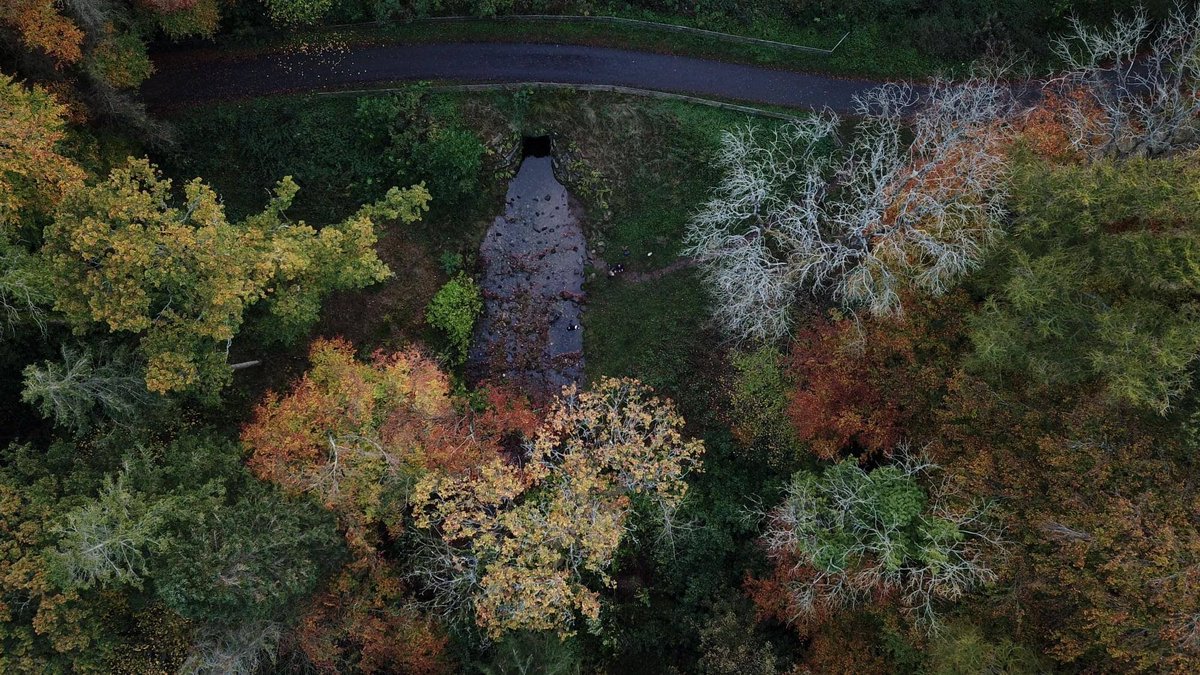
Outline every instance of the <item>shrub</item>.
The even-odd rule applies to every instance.
[[[464,273],[460,273],[444,285],[435,295],[427,309],[426,318],[430,325],[444,334],[447,340],[450,359],[457,364],[466,360],[475,321],[484,308],[479,287],[473,279]]]

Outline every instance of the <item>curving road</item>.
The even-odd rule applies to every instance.
[[[589,46],[518,43],[455,43],[348,47],[339,51],[271,53],[233,60],[214,51],[172,52],[155,57],[156,72],[141,89],[149,107],[163,109],[288,92],[339,90],[402,81],[435,80],[468,83],[548,82],[584,85],[612,85],[803,109],[829,107],[843,112],[850,109],[853,95],[879,84],[871,81],[847,79],[687,57]]]

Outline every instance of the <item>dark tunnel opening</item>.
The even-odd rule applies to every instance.
[[[549,136],[524,136],[522,142],[522,157],[548,157],[551,153],[551,140]]]

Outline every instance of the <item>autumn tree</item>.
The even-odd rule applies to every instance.
[[[979,613],[1011,627],[1014,636],[1071,669],[1116,669],[1125,672],[1192,672],[1200,665],[1200,651],[1193,628],[1200,604],[1194,577],[1200,545],[1195,529],[1194,429],[1110,407],[1090,389],[1077,386],[1070,395],[1037,393],[994,385],[962,374],[954,379],[928,453],[945,468],[946,479],[958,493],[995,495],[994,513],[1013,543],[997,570],[1009,591],[977,606]]]
[[[973,366],[996,377],[1014,373],[1033,386],[1065,387],[1099,382],[1107,399],[1162,413],[1168,410],[1191,385],[1193,360],[1200,347],[1200,308],[1194,298],[1198,283],[1197,195],[1192,187],[1200,177],[1194,156],[1155,160],[1099,161],[1091,165],[1052,166],[1035,160],[1023,161],[1014,173],[1012,235],[991,261],[982,277],[989,295],[982,311],[971,320],[971,337],[975,347]]]
[[[433,620],[426,616],[411,596],[410,589],[393,565],[376,556],[366,556],[347,565],[325,590],[313,597],[297,628],[295,641],[311,663],[320,671],[332,673],[346,672],[381,673],[400,672],[424,675],[450,672],[446,649],[448,640],[443,629]]]
[[[264,211],[234,225],[228,222],[215,193],[198,179],[184,186],[184,204],[171,206],[171,184],[146,160],[134,160],[112,172],[106,181],[75,191],[64,200],[53,224],[46,229],[45,256],[58,280],[55,305],[81,334],[99,323],[112,332],[136,334],[146,363],[146,384],[154,392],[191,390],[210,395],[219,390],[231,375],[225,356],[249,306],[262,301],[277,335],[295,337],[316,319],[322,297],[331,290],[366,286],[390,274],[373,251],[376,218],[397,218],[407,222],[416,220],[429,199],[423,188],[393,189],[382,202],[369,206],[342,223],[316,230],[303,223],[287,224],[283,215],[299,188],[288,177],[281,181]]]
[[[53,0],[8,0],[0,8],[0,25],[15,33],[18,39],[27,47],[48,56],[61,66],[76,63],[81,59],[85,34],[74,22],[60,11],[59,4]]]
[[[786,412],[797,438],[807,443],[810,451],[821,459],[837,459],[847,452],[865,457],[875,454],[889,455],[906,435],[929,422],[965,342],[962,316],[970,307],[963,294],[952,294],[939,298],[915,298],[905,301],[909,309],[903,316],[831,320],[821,320],[797,334],[788,357],[786,373],[794,385],[788,395]]]
[[[0,73],[0,136],[6,140],[0,147],[0,334],[8,333],[24,323],[43,324],[45,317],[45,306],[51,302],[51,283],[33,250],[38,240],[38,230],[67,193],[82,183],[85,174],[77,163],[63,154],[61,146],[66,134],[65,109],[54,97],[39,87],[28,88]]]
[[[579,614],[593,624],[599,617],[599,594],[588,585],[589,578],[609,587],[614,554],[628,528],[631,511],[639,501],[668,521],[686,492],[685,475],[698,467],[703,444],[681,436],[682,420],[671,402],[660,399],[635,380],[604,379],[586,393],[568,386],[550,408],[523,460],[518,465],[499,457],[467,473],[430,472],[416,485],[413,499],[417,526],[433,531],[444,545],[433,545],[414,575],[438,595],[441,608],[450,612],[460,603],[473,606],[476,623],[495,638],[511,630],[554,630],[569,635]]]
[[[980,262],[984,249],[995,237],[1004,196],[1005,146],[1013,103],[1011,91],[993,78],[979,77],[958,84],[936,83],[923,100],[907,85],[885,85],[855,99],[860,121],[853,136],[843,143],[837,135],[841,120],[830,111],[771,131],[746,130],[726,133],[718,159],[725,176],[714,194],[688,226],[689,253],[699,258],[716,304],[716,320],[736,338],[775,339],[789,332],[792,308],[801,292],[829,298],[848,309],[865,309],[877,315],[896,311],[905,288],[940,295]],[[829,146],[841,143],[844,149],[832,151]]]
[[[916,624],[932,630],[939,624],[939,603],[956,600],[997,578],[987,558],[999,543],[994,529],[980,510],[955,510],[917,480],[935,467],[913,455],[902,455],[897,463],[866,471],[850,458],[817,473],[803,471],[794,475],[782,504],[768,514],[763,540],[775,567],[775,576],[757,586],[761,600],[772,612],[809,627],[842,610],[882,601],[894,601]]]
[[[309,350],[312,367],[285,398],[270,396],[258,407],[254,423],[246,427],[241,438],[253,452],[248,463],[256,475],[294,494],[310,494],[340,517],[347,537],[355,546],[369,549],[372,529],[379,525],[396,535],[403,529],[410,488],[429,466],[468,466],[483,460],[477,448],[442,442],[453,436],[457,418],[450,392],[450,382],[434,361],[413,350],[391,354],[379,353],[367,364],[356,359],[351,344],[341,340],[317,340]]]
[[[311,368],[284,397],[269,395],[255,412],[255,420],[243,430],[242,438],[251,451],[249,465],[256,475],[295,495],[309,495],[337,516],[352,556],[331,585],[310,602],[296,634],[301,650],[322,670],[333,671],[354,668],[367,672],[387,672],[401,664],[406,672],[439,672],[446,669],[443,631],[414,598],[409,577],[411,561],[388,556],[394,544],[409,534],[414,486],[431,471],[456,476],[501,456],[514,438],[518,445],[538,420],[520,398],[494,388],[479,392],[480,411],[465,406],[452,395],[450,382],[434,360],[413,349],[390,354],[378,352],[368,361],[357,360],[352,345],[342,340],[318,340],[311,345]]]
[[[177,671],[183,675],[205,675],[221,673],[250,673],[257,672],[268,664],[274,664],[284,629],[280,623],[271,621],[242,623],[231,627],[212,627],[202,630],[189,650],[187,657]]]

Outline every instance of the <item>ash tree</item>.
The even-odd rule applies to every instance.
[[[852,137],[843,141],[838,131],[843,121],[831,111],[769,131],[746,129],[726,133],[717,159],[725,173],[713,196],[688,225],[688,253],[698,258],[713,296],[717,321],[735,338],[775,339],[789,332],[791,310],[803,292],[832,300],[847,308],[885,315],[901,310],[900,292],[908,286],[935,294],[945,292],[963,274],[977,266],[984,248],[995,237],[1004,194],[1005,159],[1002,151],[1016,104],[1010,91],[993,76],[979,76],[960,83],[936,82],[924,96],[908,85],[884,85],[856,99],[856,115],[861,118]]]
[[[786,619],[805,625],[818,625],[821,619],[844,609],[890,600],[919,625],[934,631],[939,625],[938,602],[955,600],[997,578],[986,559],[999,546],[998,535],[979,508],[956,510],[935,490],[928,490],[919,480],[935,467],[915,456],[903,456],[897,463],[866,471],[853,459],[846,459],[818,474],[802,470],[793,477],[782,503],[769,513],[763,540],[776,569],[772,581],[758,585],[757,598],[763,604],[763,591],[781,591],[769,600]]]
[[[1109,27],[1093,29],[1073,18],[1070,32],[1053,43],[1053,51],[1064,65],[1064,70],[1046,85],[1059,107],[1058,112],[1068,132],[1072,148],[1089,156],[1117,158],[1136,156],[1157,157],[1196,143],[1200,100],[1200,11],[1177,4],[1166,19],[1157,26],[1141,7],[1130,17],[1116,17]]]

